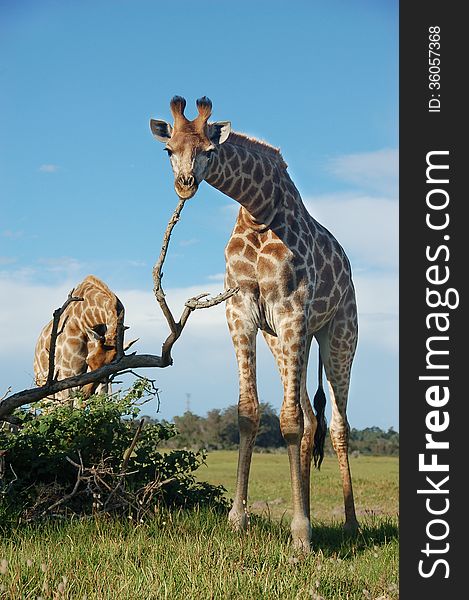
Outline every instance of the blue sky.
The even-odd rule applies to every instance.
[[[152,295],[151,270],[158,253],[163,232],[176,201],[168,159],[149,132],[149,117],[170,119],[169,100],[175,93],[187,97],[187,115],[195,115],[195,99],[206,94],[213,102],[213,120],[231,120],[233,128],[280,146],[289,170],[310,212],[330,229],[346,248],[353,265],[360,311],[360,344],[353,373],[349,417],[352,426],[398,426],[397,301],[398,4],[389,0],[229,2],[85,1],[0,1],[0,240],[0,322],[3,332],[0,350],[0,393],[10,385],[17,391],[31,384],[33,350],[38,333],[70,288],[92,272],[118,293],[126,307],[131,333],[140,337],[138,351],[158,353],[167,330]],[[236,365],[221,307],[194,314],[174,352],[174,367],[152,373],[162,390],[161,416],[169,418],[184,411],[187,392],[191,394],[191,410],[200,413],[237,402]],[[222,290],[223,250],[234,223],[237,205],[204,183],[185,209],[170,248],[163,279],[169,300],[177,307],[194,292]],[[281,394],[275,368],[260,339],[258,376],[261,399],[280,408]],[[314,391],[314,362],[309,385]]]

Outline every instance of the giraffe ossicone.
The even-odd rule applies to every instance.
[[[71,303],[60,318],[55,354],[55,376],[60,380],[99,368],[110,363],[117,357],[117,337],[119,333],[119,325],[123,325],[125,313],[123,304],[104,282],[92,275],[88,275],[74,290],[74,296],[84,300]],[[49,363],[49,350],[52,325],[52,319],[41,331],[36,345],[34,359],[34,370],[36,385],[41,386],[47,382]],[[88,397],[98,389],[104,392],[108,390],[107,382],[86,384],[81,390],[84,397]],[[68,402],[73,390],[69,389],[58,393],[45,404],[51,406]]]
[[[311,537],[310,516],[310,476],[312,457],[318,467],[323,459],[325,427],[322,363],[328,380],[332,410],[330,435],[338,460],[342,479],[347,530],[356,530],[357,525],[348,455],[349,426],[346,415],[351,368],[358,337],[357,310],[350,263],[342,247],[332,234],[309,214],[287,170],[287,166],[279,150],[269,144],[232,131],[230,121],[209,122],[213,103],[206,97],[197,100],[198,116],[191,121],[184,114],[187,101],[176,95],[169,104],[175,123],[151,119],[150,126],[153,135],[166,146],[173,171],[175,191],[182,198],[192,198],[203,180],[241,204],[237,220],[225,250],[227,287],[240,290],[226,301],[226,315],[237,358],[239,377],[239,401],[238,410],[240,437],[236,492],[229,518],[235,527],[242,528],[246,525],[246,505],[251,458],[259,423],[259,405],[256,380],[256,333],[260,329],[277,363],[284,391],[280,422],[289,457],[293,510],[291,529],[294,546],[303,551],[308,551]],[[320,352],[320,377],[314,412],[309,399],[306,384],[307,363],[313,337],[318,341]]]

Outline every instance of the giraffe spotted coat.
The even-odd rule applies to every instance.
[[[116,344],[119,323],[123,324],[124,308],[118,297],[112,292],[104,282],[90,274],[73,290],[74,296],[84,299],[82,301],[72,302],[61,316],[55,354],[55,375],[59,380],[99,368],[113,361],[116,356]],[[52,319],[41,331],[36,346],[34,360],[34,369],[35,379],[38,386],[44,385],[47,379],[49,363],[49,349],[52,324]],[[92,395],[100,383],[90,383],[81,388],[85,397]],[[55,400],[62,401],[69,397],[71,390],[65,390],[55,395]]]
[[[239,381],[239,417],[240,441],[236,491],[229,519],[236,528],[246,527],[246,505],[251,457],[259,422],[259,405],[256,380],[256,334],[260,329],[275,358],[283,384],[284,395],[280,416],[281,429],[288,449],[292,490],[293,515],[291,527],[294,547],[308,552],[311,537],[310,518],[310,477],[312,450],[318,424],[307,393],[306,380],[308,358],[313,336],[317,340],[329,387],[332,410],[330,433],[333,446],[337,454],[342,478],[347,529],[353,531],[357,526],[348,456],[348,426],[346,410],[351,368],[357,341],[357,311],[350,264],[342,247],[330,232],[310,215],[288,173],[286,164],[279,150],[267,144],[232,131],[230,122],[209,122],[212,104],[205,96],[197,101],[198,115],[192,122],[183,115],[186,103],[182,97],[174,97],[170,105],[174,120],[174,126],[160,120],[151,120],[150,126],[155,137],[165,144],[175,177],[175,190],[180,197],[192,198],[203,180],[241,204],[235,227],[226,248],[226,286],[240,290],[226,301],[226,315],[238,363]]]

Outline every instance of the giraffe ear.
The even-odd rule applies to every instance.
[[[168,123],[162,120],[150,119],[150,128],[155,138],[161,142],[166,143],[171,139],[172,134],[173,130],[172,126]]]
[[[207,124],[207,134],[211,142],[218,145],[224,143],[228,137],[231,131],[231,122],[227,121],[216,122]]]
[[[104,324],[100,324],[91,328],[87,327],[86,330],[88,337],[90,341],[98,341],[105,342],[105,335],[108,327]]]

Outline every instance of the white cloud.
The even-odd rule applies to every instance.
[[[326,165],[326,170],[345,182],[353,185],[354,191],[332,193],[307,197],[304,202],[312,215],[332,232],[348,253],[355,268],[397,269],[398,263],[398,149],[384,149],[378,151],[345,155],[330,159]]]
[[[54,164],[42,164],[38,169],[39,172],[48,173],[56,173],[60,168],[58,165]]]
[[[206,278],[210,281],[212,281],[223,282],[225,277],[225,273],[218,273],[210,275]]]
[[[329,229],[342,245],[351,259],[356,266],[391,268],[397,268],[398,262],[398,204],[392,200],[382,197],[375,197],[362,194],[339,193],[334,194],[310,197],[305,200],[306,207],[313,217]]]
[[[41,329],[52,317],[53,311],[63,304],[72,288],[76,285],[77,281],[69,279],[58,285],[45,286],[29,282],[22,277],[10,276],[0,273],[0,328],[3,340],[8,342],[0,344],[0,356],[15,354],[32,356],[36,341]],[[132,290],[114,290],[126,307],[126,324],[131,326],[130,338],[140,337],[147,350],[158,354],[168,331],[167,324],[152,291]],[[213,338],[221,326],[226,328],[223,304],[212,308],[194,311],[189,320],[188,327],[194,335]],[[224,289],[218,284],[166,290],[166,299],[177,321],[184,310],[184,303],[190,298],[203,292],[215,295]]]
[[[15,354],[19,356],[32,355],[39,331],[51,318],[54,309],[62,305],[76,282],[68,280],[59,285],[47,286],[28,283],[23,280],[1,277],[0,282],[1,297],[0,324],[3,339],[8,341],[0,346],[0,356]],[[362,274],[355,277],[360,321],[361,337],[376,346],[381,346],[395,351],[397,347],[397,284],[392,276],[373,276],[369,274]],[[130,326],[128,338],[140,337],[138,350],[158,354],[168,333],[168,326],[152,292],[139,290],[115,290],[126,309],[126,324]],[[199,352],[196,345],[223,339],[229,341],[223,303],[215,307],[194,311],[190,317],[183,337],[192,340],[191,344],[193,353]],[[213,284],[166,290],[166,299],[177,321],[182,313],[185,301],[205,291],[213,296],[223,290],[223,285]]]
[[[192,238],[190,239],[184,239],[179,241],[179,246],[184,247],[193,246],[191,245],[198,244],[200,240],[196,238]]]
[[[41,265],[41,270],[45,270],[52,273],[66,273],[67,276],[81,272],[84,267],[83,263],[72,257],[58,257],[56,258],[40,258],[36,261]]]
[[[398,324],[398,280],[397,275],[391,275],[375,273],[361,273],[354,276],[359,317],[359,339],[376,348],[383,348],[395,354],[398,352],[399,335]]]
[[[238,393],[236,361],[225,318],[224,304],[212,308],[199,310],[192,313],[181,338],[173,348],[174,368],[140,371],[154,379],[161,390],[161,418],[170,418],[185,411],[186,393],[191,393],[192,410],[200,414],[212,408],[222,408],[236,402]],[[397,342],[397,287],[393,278],[363,273],[355,277],[359,310],[360,338],[353,384],[353,390],[370,390],[370,360],[378,361],[380,383],[392,399],[384,411],[376,411],[374,394],[351,405],[353,426],[396,425],[394,392],[396,375],[395,370],[391,365],[395,362]],[[14,392],[32,385],[32,366],[35,343],[42,327],[50,320],[53,310],[62,305],[70,290],[77,282],[70,279],[54,286],[37,285],[24,280],[0,275],[0,326],[4,342],[0,345],[0,391],[12,385]],[[126,308],[127,339],[141,338],[133,348],[140,353],[160,354],[162,344],[170,331],[151,290],[115,289]],[[261,401],[269,401],[279,410],[282,397],[281,383],[274,362],[261,337],[259,336],[258,382]],[[176,319],[180,317],[186,299],[205,291],[214,296],[224,288],[220,282],[186,288],[168,289],[166,295],[167,301]],[[317,351],[312,351],[310,372],[310,387],[314,390]]]
[[[137,260],[127,259],[125,262],[125,264],[131,267],[139,268],[148,266],[146,262],[141,260]]]
[[[41,329],[52,317],[53,310],[62,305],[73,285],[69,283],[52,287],[27,283],[22,276],[13,278],[2,276],[0,280],[1,299],[0,312],[0,328],[4,342],[0,346],[0,357],[17,353],[21,356],[30,355],[32,360],[33,351],[37,338]]]
[[[397,149],[383,149],[378,151],[363,153],[358,153],[340,156],[329,160],[327,166],[328,171],[343,181],[357,185],[361,188],[379,193],[381,195],[397,197],[398,189],[398,181],[399,155]]]

